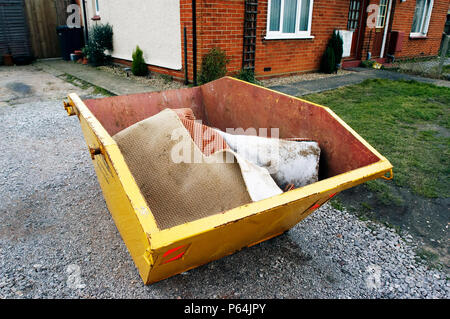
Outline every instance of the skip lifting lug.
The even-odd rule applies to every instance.
[[[382,176],[383,179],[388,180],[392,180],[394,178],[394,174],[392,169],[390,169],[389,172],[389,176]]]
[[[96,155],[100,155],[102,153],[100,148],[99,147],[95,148],[97,147],[89,147],[89,150],[92,160],[94,160]]]
[[[64,107],[69,116],[77,115],[76,114],[76,113],[73,106],[72,106],[70,102],[63,101]]]

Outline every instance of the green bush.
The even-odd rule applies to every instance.
[[[143,51],[137,45],[135,50],[132,54],[132,60],[133,58],[131,70],[133,74],[137,76],[144,76],[148,74],[148,70],[147,66],[143,57]]]
[[[98,45],[106,50],[113,50],[113,31],[112,26],[107,23],[107,24],[96,25],[91,28],[90,29],[89,34],[89,38],[94,40]]]
[[[327,73],[332,74],[330,73],[336,72],[336,63],[334,50],[329,44],[326,49],[325,54],[323,55],[320,67],[321,72]]]
[[[89,64],[96,66],[103,65],[109,62],[109,56],[105,55],[105,50],[113,50],[113,35],[112,26],[108,24],[103,25],[95,25],[89,29],[89,38],[87,44],[83,50],[83,53],[87,56]]]
[[[235,77],[241,80],[251,83],[261,85],[261,82],[256,79],[254,71],[250,69],[244,69],[240,71]]]
[[[200,73],[197,81],[201,84],[207,83],[214,80],[218,79],[226,75],[227,71],[226,64],[228,63],[228,59],[224,51],[219,48],[212,48],[208,53],[203,56],[202,61]]]

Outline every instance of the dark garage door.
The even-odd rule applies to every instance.
[[[30,45],[28,29],[27,25],[23,0],[0,0],[0,57],[8,53],[12,54],[15,59],[31,57],[31,45]]]

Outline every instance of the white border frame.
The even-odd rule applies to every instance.
[[[434,4],[434,0],[430,0],[430,5],[429,10],[425,10],[426,8],[424,10],[423,14],[421,18],[421,29],[425,32],[410,32],[410,37],[413,38],[421,38],[426,37],[428,32],[430,20],[431,20],[431,14],[433,10]],[[416,4],[417,6],[417,1]],[[414,15],[413,18],[414,20]]]
[[[283,33],[282,29],[284,10],[284,4],[285,0],[281,0],[280,17],[280,22],[279,31],[270,31],[270,26],[271,4],[272,0],[268,0],[268,8],[266,28],[266,34],[265,39],[269,40],[272,39],[312,39],[315,37],[311,35],[312,17],[314,2],[314,0],[310,0],[309,14],[308,27],[308,31],[299,31],[300,17],[300,13],[301,5],[303,0],[297,0],[297,10],[295,28],[295,33]]]

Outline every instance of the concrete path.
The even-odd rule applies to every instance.
[[[303,81],[283,85],[271,86],[270,88],[294,96],[300,96],[335,89],[344,86],[356,84],[360,83],[367,79],[373,79],[378,78],[396,80],[414,80],[420,82],[428,83],[440,86],[450,87],[450,81],[440,80],[411,75],[392,71],[361,68],[351,68],[354,73],[315,80]],[[36,66],[53,75],[58,76],[68,74],[96,86],[104,89],[116,95],[122,95],[146,92],[157,91],[157,89],[131,79],[123,78],[90,66],[79,64],[58,59],[52,59],[50,60],[40,60],[35,63]]]
[[[60,59],[51,59],[47,60],[38,60],[35,65],[43,70],[56,76],[67,74],[104,89],[116,95],[123,95],[146,92],[156,91],[157,89],[139,82],[127,78],[123,78],[87,65],[84,65]]]
[[[396,80],[414,80],[420,82],[433,84],[439,86],[450,87],[450,81],[440,80],[411,75],[392,71],[361,68],[352,68],[353,73],[340,76],[319,79],[315,80],[303,81],[288,84],[268,87],[271,89],[295,96],[300,96],[335,89],[344,86],[356,84],[360,83],[367,79],[373,79],[378,78]]]

